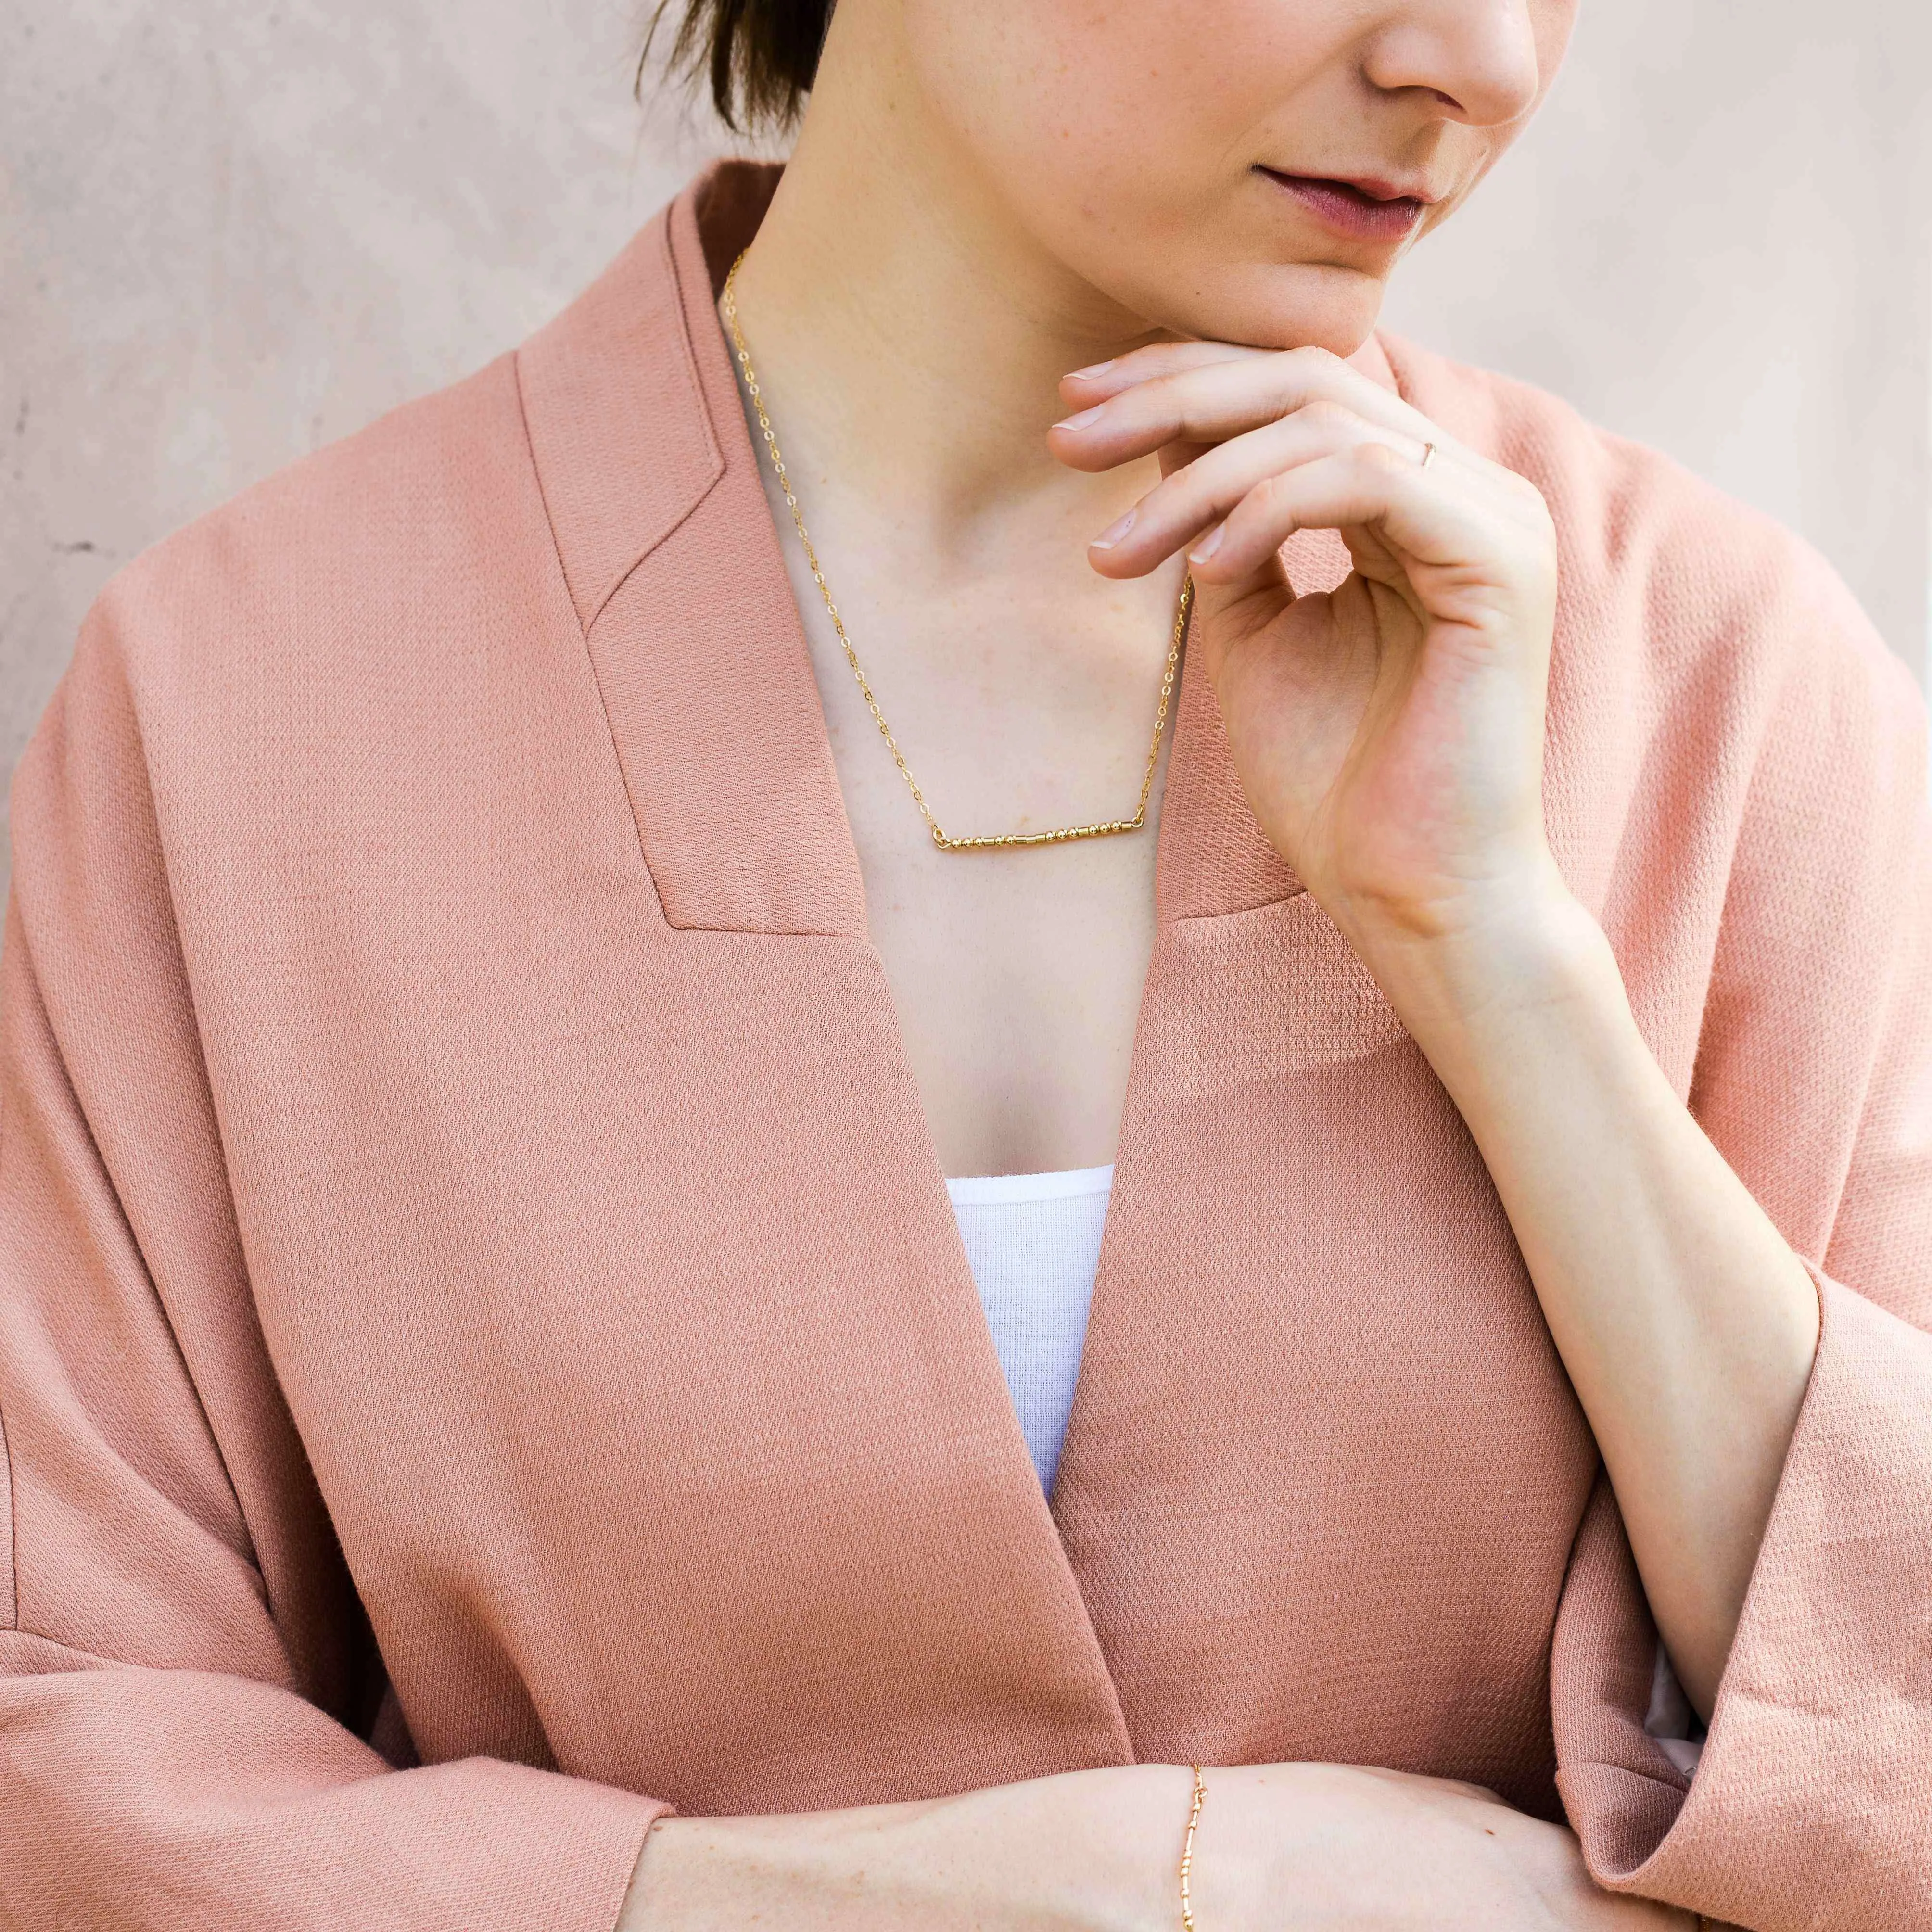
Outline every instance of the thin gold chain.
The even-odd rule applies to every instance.
[[[857,657],[827,583],[789,478],[739,320],[735,296],[735,279],[743,259],[742,254],[728,272],[720,302],[774,472],[836,634],[868,710],[938,848],[950,851],[1042,845],[1132,832],[1143,829],[1162,742],[1194,595],[1191,577],[1184,580],[1160,689],[1154,732],[1134,816],[1066,826],[1038,832],[960,836],[949,835],[939,825],[887,723]]]

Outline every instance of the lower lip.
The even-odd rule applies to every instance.
[[[1334,231],[1354,239],[1400,242],[1412,235],[1424,213],[1424,203],[1412,198],[1378,201],[1336,182],[1282,174],[1263,167],[1257,171],[1291,195]]]

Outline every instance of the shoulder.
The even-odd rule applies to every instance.
[[[124,688],[151,764],[160,765],[170,746],[215,731],[244,746],[362,725],[370,707],[434,706],[448,701],[483,659],[541,656],[542,644],[578,648],[602,597],[713,480],[716,446],[697,386],[668,214],[646,225],[602,275],[534,337],[462,381],[393,410],[366,428],[284,469],[152,547],[111,579],[86,620],[57,704],[77,704],[103,682]]]
[[[1557,524],[1567,592],[1573,604],[1608,616],[1640,598],[1648,641],[1662,652],[1693,656],[1727,646],[1739,658],[1813,646],[1851,656],[1895,688],[1916,688],[1831,565],[1805,540],[1768,515],[1726,494],[1661,452],[1592,424],[1567,401],[1529,384],[1454,361],[1386,334],[1380,338],[1403,395],[1461,440],[1538,484]]]
[[[56,851],[113,837],[154,838],[174,811],[199,820],[212,796],[247,772],[310,773],[330,769],[329,746],[352,737],[368,713],[406,714],[446,670],[466,586],[488,586],[514,555],[540,572],[548,540],[520,424],[512,359],[505,356],[450,388],[410,404],[251,487],[147,549],[110,578],[85,617],[64,670],[16,766],[9,792],[16,880],[35,877]]]
[[[1558,535],[1562,590],[1552,699],[1568,708],[1570,728],[1596,743],[1672,741],[1712,761],[1754,765],[1768,783],[1778,768],[1837,770],[1838,796],[1849,799],[1861,776],[1892,778],[1898,760],[1918,758],[1924,708],[1916,679],[1878,633],[1836,571],[1808,542],[1768,516],[1731,497],[1659,452],[1595,426],[1564,400],[1526,383],[1456,363],[1397,338],[1381,338],[1403,395],[1455,436],[1536,483],[1550,506]]]
[[[648,221],[595,280],[530,339],[466,380],[411,404],[250,489],[139,557],[107,587],[98,616],[154,667],[214,664],[244,678],[258,664],[299,680],[328,669],[376,675],[404,670],[424,654],[458,649],[473,631],[478,603],[520,608],[539,627],[562,611],[586,629],[622,577],[712,488],[724,466],[712,421],[721,385],[735,415],[736,392],[721,344],[709,340],[710,370],[693,340],[717,335],[696,212],[701,182]]]
[[[110,580],[83,629],[76,664],[92,650],[110,649],[125,659],[129,674],[163,698],[171,680],[293,671],[302,664],[384,639],[399,650],[433,618],[436,586],[543,529],[509,356],[447,388],[397,408],[362,430],[294,463],[150,547]]]

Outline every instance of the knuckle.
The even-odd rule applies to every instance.
[[[1241,491],[1242,476],[1230,459],[1222,457],[1223,445],[1178,470],[1162,488],[1171,492],[1171,500],[1188,510],[1205,510],[1224,506],[1238,499]]]
[[[1200,522],[1216,512],[1226,493],[1215,490],[1208,480],[1182,472],[1148,494],[1140,507],[1137,521],[1141,529],[1178,527]]]
[[[1137,427],[1156,426],[1178,419],[1184,412],[1187,394],[1183,376],[1173,372],[1150,376],[1117,394],[1109,406],[1123,422],[1130,422]]]
[[[1306,404],[1300,412],[1304,420],[1326,431],[1337,432],[1352,426],[1354,422],[1354,413],[1342,404],[1329,398],[1318,398]]]
[[[1263,519],[1270,518],[1292,502],[1296,490],[1296,480],[1292,472],[1282,472],[1268,476],[1247,493],[1241,506],[1242,509]]]

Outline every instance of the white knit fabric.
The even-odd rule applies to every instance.
[[[1031,1174],[953,1178],[946,1181],[968,1258],[1025,1440],[1044,1489],[1051,1492],[1077,1379],[1113,1172],[1110,1166]]]

